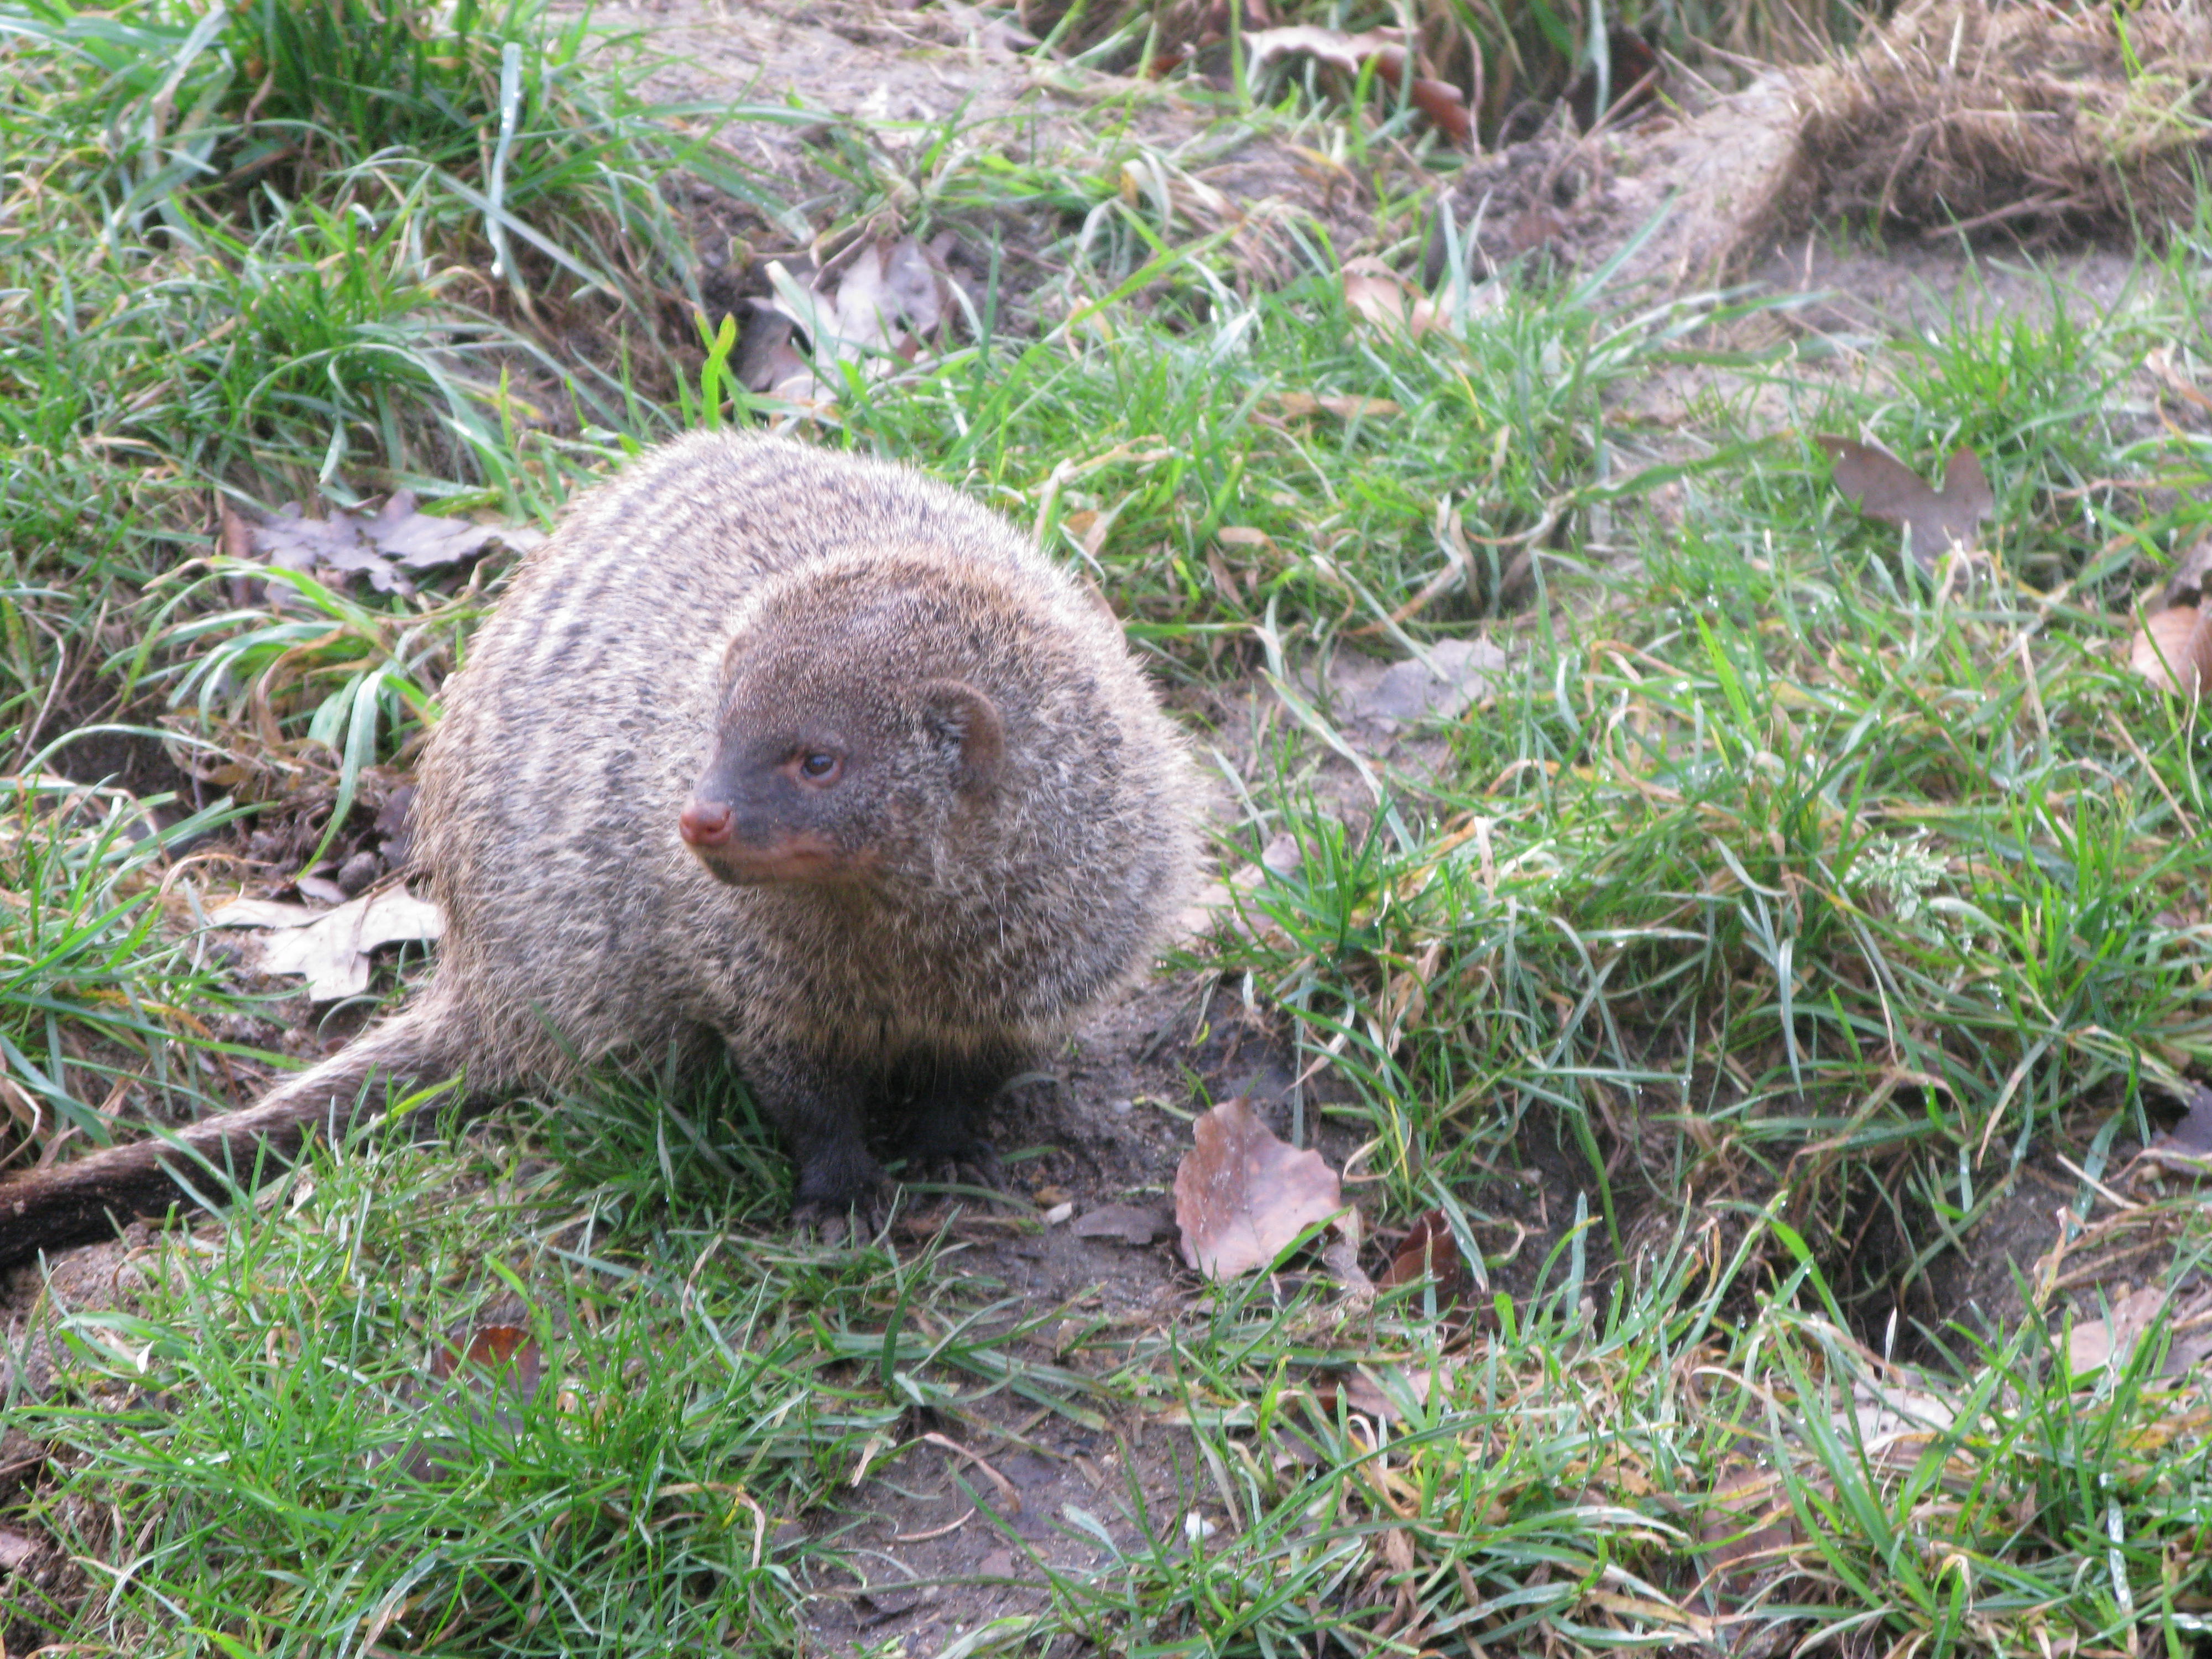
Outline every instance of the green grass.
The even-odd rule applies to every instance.
[[[136,799],[119,789],[85,788],[48,773],[0,781],[0,1057],[5,1062],[15,1157],[45,1146],[64,1130],[98,1146],[110,1139],[118,1105],[136,1115],[183,1102],[202,1110],[223,1100],[217,1063],[240,1050],[216,1039],[210,1024],[232,1000],[201,952],[164,914],[158,876],[176,848],[235,818],[227,802],[155,829],[147,814],[175,805],[167,796]]]
[[[808,1651],[816,1613],[872,1569],[851,1526],[858,1468],[894,1478],[923,1433],[1018,1448],[1042,1421],[1079,1426],[1121,1475],[1053,1516],[1032,1601],[969,1651],[1591,1653],[1684,1642],[1936,1653],[2193,1652],[2212,1613],[2203,1384],[2160,1370],[2183,1346],[2207,1237],[2185,1192],[2098,1193],[2212,1055],[2205,744],[2196,714],[2126,671],[2131,603],[2202,532],[2203,434],[2130,409],[2146,351],[2207,359],[2202,226],[2140,267],[2132,308],[1875,343],[1851,366],[1714,350],[1753,297],[1624,313],[1602,289],[1519,283],[1457,329],[1396,338],[1346,306],[1336,248],[1297,222],[1240,240],[1194,187],[1206,147],[1146,151],[1121,107],[1081,162],[970,145],[957,118],[896,153],[848,123],[823,141],[842,226],[899,207],[911,228],[1026,223],[1034,285],[986,291],[980,333],[848,386],[816,441],[912,460],[1007,513],[1099,580],[1223,778],[1227,865],[1287,832],[1302,852],[1185,964],[1319,1069],[1299,1130],[1364,1146],[1370,1227],[1446,1204],[1490,1280],[1456,1308],[1420,1286],[1360,1300],[1302,1255],[1133,1318],[1004,1281],[965,1223],[831,1249],[783,1233],[784,1161],[720,1078],[609,1079],[419,1146],[374,1136],[147,1255],[123,1307],[57,1285],[54,1388],[14,1387],[0,1412],[50,1451],[0,1523],[68,1553],[70,1573],[0,1577],[7,1636],[146,1653]],[[16,1162],[251,1093],[234,1018],[258,1011],[194,931],[250,821],[359,835],[361,775],[411,761],[503,568],[399,598],[251,574],[223,556],[218,508],[362,500],[404,484],[441,508],[540,521],[630,446],[704,418],[754,419],[649,297],[685,289],[692,252],[657,182],[699,166],[786,229],[797,212],[620,94],[617,67],[534,14],[331,4],[0,12],[14,77],[0,97],[0,1057]],[[1834,492],[1811,434],[1865,431],[1926,473],[1971,444],[1996,489],[1993,571],[1938,588]],[[1475,709],[1385,753],[1316,669],[1333,656],[1395,659],[1459,637],[1496,645],[1507,666]],[[2031,1204],[2039,1238],[2122,1261],[1983,1329],[1942,1285],[1977,1223]],[[1424,211],[1377,125],[1288,100],[1224,115],[1358,149],[1386,186],[1376,250],[1413,246]],[[2178,1287],[2141,1345],[2089,1369],[2069,1344],[2131,1284]],[[538,1382],[449,1358],[488,1325],[528,1330]],[[1683,419],[1644,415],[1653,376],[1720,367]]]
[[[684,1284],[702,1236],[619,1262],[594,1259],[601,1240],[544,1177],[404,1152],[359,1157],[270,1224],[241,1217],[220,1251],[191,1266],[137,1313],[91,1315],[70,1324],[68,1340],[88,1386],[70,1404],[23,1409],[15,1419],[58,1447],[80,1448],[96,1508],[64,1501],[44,1516],[72,1547],[118,1569],[85,1608],[97,1638],[149,1652],[330,1652],[360,1647],[546,1654],[674,1652],[749,1638],[781,1645],[791,1640],[790,1565],[765,1548],[775,1517],[820,1498],[889,1412],[824,1386],[817,1332],[867,1291],[860,1274],[783,1270]],[[544,1362],[533,1386],[465,1362],[445,1377],[441,1357],[471,1342],[487,1301],[526,1282],[527,1305],[501,1307],[494,1323],[522,1325]],[[111,1504],[140,1516],[128,1539],[106,1532]]]

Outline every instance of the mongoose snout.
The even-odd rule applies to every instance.
[[[702,801],[696,796],[686,805],[679,818],[679,833],[686,843],[697,849],[724,845],[732,838],[736,816],[729,806],[719,802]]]
[[[0,1261],[110,1231],[116,1217],[169,1205],[206,1186],[193,1157],[243,1173],[262,1146],[288,1155],[313,1122],[343,1126],[360,1106],[462,1073],[477,1095],[559,1083],[598,1058],[656,1062],[720,1042],[796,1160],[796,1218],[872,1209],[882,1177],[865,1140],[871,1121],[891,1129],[913,1162],[989,1167],[981,1109],[1158,947],[1196,869],[1197,792],[1188,759],[1103,601],[994,514],[909,471],[785,442],[702,433],[647,453],[573,505],[556,535],[526,560],[446,690],[413,808],[417,855],[447,918],[433,982],[404,1010],[241,1111],[0,1183]]]

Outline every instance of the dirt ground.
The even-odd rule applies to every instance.
[[[1771,76],[1740,93],[1584,140],[1557,129],[1473,163],[1440,194],[1482,263],[1539,252],[1571,269],[1595,269],[1658,220],[1619,274],[1622,293],[1654,298],[1726,276],[1803,301],[1751,326],[1766,337],[1840,343],[1838,373],[1856,372],[1850,341],[2002,318],[2046,318],[2053,302],[2097,311],[2127,303],[2142,269],[2128,251],[2086,242],[2059,252],[1915,235],[1877,248],[1825,225],[1778,231],[1745,201],[1787,157],[1793,84]],[[956,123],[962,143],[1024,155],[1101,157],[1100,111],[1129,142],[1188,157],[1201,178],[1241,210],[1291,210],[1324,224],[1340,258],[1373,251],[1373,208],[1357,181],[1287,141],[1249,135],[1200,155],[1212,115],[1169,86],[1084,73],[1018,55],[988,18],[953,1],[913,11],[848,0],[661,0],[593,8],[599,26],[641,31],[668,59],[647,84],[654,95],[697,105],[778,106],[795,93],[809,109],[867,123]],[[911,1653],[930,1653],[989,1618],[1034,1609],[1043,1595],[1025,1553],[1079,1574],[1097,1565],[1101,1547],[1063,1519],[1070,1506],[1099,1517],[1121,1544],[1179,1532],[1200,1477],[1173,1437],[1130,1419],[1091,1425],[1006,1396],[995,1438],[941,1422],[807,1528],[838,1537],[856,1577],[817,1586],[812,1631],[820,1652],[900,1638]],[[1171,1186],[1194,1109],[1241,1093],[1282,1129],[1298,1066],[1279,1024],[1246,1015],[1194,977],[1161,977],[1099,1013],[1053,1066],[1054,1083],[1026,1088],[1000,1115],[999,1146],[1038,1152],[1013,1166],[1018,1193],[1060,1188],[1079,1217],[1105,1203],[1172,1210]],[[1197,1291],[1167,1234],[1142,1247],[1079,1236],[1069,1224],[1016,1232],[978,1222],[966,1231],[965,1267],[1026,1304],[1138,1328],[1166,1322]],[[1991,1248],[1968,1267],[1938,1275],[1936,1316],[2017,1307],[2012,1270],[2050,1247],[2052,1192],[2033,1170],[1984,1231]],[[1572,1211],[1577,1182],[1551,1125],[1531,1125],[1521,1171],[1483,1197],[1487,1210],[1525,1230],[1524,1248],[1496,1274],[1502,1287],[1523,1291]],[[819,231],[836,226],[847,185],[824,162],[822,126],[750,121],[732,125],[726,141]],[[46,1279],[20,1269],[4,1283],[11,1347],[41,1298],[82,1305],[127,1301],[133,1270],[128,1241],[64,1254]],[[733,208],[720,219],[730,240],[702,251],[732,293],[745,290],[751,262],[799,241],[795,227]],[[1639,387],[1645,413],[1664,414],[1716,389],[1711,370]],[[1326,1079],[1305,1086],[1322,1151],[1341,1168],[1354,1138],[1326,1114]],[[1015,249],[1046,246],[1057,228],[1011,222],[1000,228]],[[908,146],[896,129],[876,141],[894,165]],[[35,1356],[21,1381],[42,1386]]]

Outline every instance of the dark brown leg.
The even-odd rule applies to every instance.
[[[902,1150],[916,1172],[935,1170],[982,1185],[998,1187],[1004,1173],[985,1129],[989,1107],[1006,1080],[1020,1070],[1020,1056],[997,1054],[956,1057],[920,1056],[908,1070]]]
[[[863,1225],[872,1227],[881,1218],[883,1176],[864,1144],[866,1092],[859,1080],[801,1049],[791,1047],[766,1053],[750,1052],[738,1054],[739,1066],[759,1105],[784,1136],[796,1165],[798,1177],[792,1219],[803,1224],[819,1224],[856,1212]]]

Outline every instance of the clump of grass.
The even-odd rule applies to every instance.
[[[216,1038],[210,1026],[230,1000],[221,978],[192,943],[178,936],[163,912],[161,881],[174,850],[234,819],[228,800],[183,815],[166,796],[139,801],[120,789],[82,787],[40,770],[41,754],[22,773],[0,780],[0,1087],[15,1156],[76,1137],[96,1146],[110,1140],[118,1109],[139,1117],[157,1101],[163,1117],[179,1103],[231,1104],[227,1057],[247,1052]],[[150,815],[166,808],[167,826]]]
[[[1750,59],[1766,64],[1817,61],[1854,41],[1869,12],[1834,2],[1806,8],[1755,0],[1668,6],[1634,0],[1604,8],[1542,0],[1510,6],[1495,0],[1428,0],[1396,7],[1377,3],[1208,4],[1200,0],[1047,0],[1018,9],[1050,51],[1079,63],[1137,75],[1165,75],[1184,69],[1245,102],[1294,97],[1303,107],[1325,109],[1355,129],[1404,130],[1407,103],[1390,79],[1365,70],[1350,86],[1304,62],[1267,76],[1250,73],[1237,59],[1249,35],[1268,27],[1317,27],[1355,35],[1378,29],[1401,31],[1419,52],[1420,74],[1443,78],[1467,96],[1483,144],[1527,135],[1572,88],[1584,118],[1626,90],[1637,76],[1621,58],[1641,44],[1662,47],[1723,82]]]
[[[528,5],[440,15],[418,5],[269,4],[200,15],[151,0],[121,14],[80,13],[58,3],[10,13],[15,88],[3,124],[20,295],[0,327],[0,375],[19,386],[39,420],[23,434],[51,446],[93,436],[268,501],[410,480],[446,493],[482,474],[505,421],[555,419],[554,399],[608,416],[625,409],[617,383],[556,361],[532,337],[540,313],[571,327],[595,307],[650,314],[656,285],[690,283],[690,249],[656,184],[687,150],[617,88],[611,64],[586,58],[581,21],[556,32]]]
[[[793,1639],[793,1554],[775,1529],[875,1425],[825,1413],[805,1353],[812,1338],[780,1307],[779,1276],[684,1273],[698,1255],[595,1260],[596,1238],[573,1231],[559,1195],[502,1169],[477,1172],[459,1202],[450,1164],[359,1147],[295,1189],[288,1223],[264,1225],[244,1207],[216,1253],[168,1255],[129,1311],[89,1312],[64,1322],[58,1354],[84,1403],[19,1407],[15,1420],[85,1462],[38,1514],[75,1548],[131,1568],[71,1608],[43,1610],[94,1639],[195,1651],[210,1625],[268,1653],[403,1643],[450,1651],[609,1654]],[[514,1370],[457,1358],[489,1327],[524,1332],[530,1352]],[[126,1535],[112,1530],[112,1504],[138,1516]],[[508,1182],[493,1194],[478,1188],[486,1172]]]
[[[2201,989],[2212,969],[2195,916],[2206,878],[2192,722],[2124,668],[2124,614],[2002,582],[1934,597],[1832,507],[1794,445],[1694,466],[1686,520],[1601,573],[1583,605],[1549,609],[1514,638],[1519,661],[1479,715],[1455,725],[1453,772],[1404,783],[1363,827],[1291,792],[1262,822],[1293,831],[1304,860],[1255,891],[1255,930],[1228,957],[1256,971],[1308,1043],[1356,1082],[1409,1206],[1440,1170],[1467,1176],[1515,1142],[1533,1109],[1579,1152],[1611,1218],[1625,1170],[1660,1193],[1753,1178],[1790,1195],[1789,1217],[1836,1267],[1881,1236],[1897,1280],[1843,1273],[1850,1294],[1883,1307],[2005,1190],[2031,1146],[2105,1122],[2135,1134],[2212,1054]],[[2061,548],[2075,507],[2051,484],[2100,468],[2079,399],[2128,343],[2015,330],[1993,342],[2016,403],[1990,404],[1989,357],[1968,340],[1922,356],[1921,419],[1947,398],[1980,414],[1983,447],[2010,459],[2004,550],[2048,544],[2042,512],[2055,509]],[[2080,592],[2103,595],[2133,550],[2068,548]]]
[[[236,605],[223,590],[258,568],[193,578],[226,511],[411,484],[429,499],[541,516],[616,446],[553,435],[577,409],[651,413],[617,381],[556,359],[529,331],[550,317],[573,329],[580,307],[651,311],[646,298],[686,280],[688,250],[657,184],[688,147],[618,88],[616,59],[592,62],[580,23],[551,28],[537,9],[324,5],[204,11],[150,0],[112,13],[37,3],[0,9],[8,79],[0,125],[0,466],[10,481],[0,553],[0,706],[15,817],[8,1034],[25,1145],[109,1134],[112,1115],[166,1116],[151,1100],[224,1102],[244,1086],[214,1072],[228,1050],[189,1010],[214,994],[195,955],[185,969],[151,891],[161,857],[231,815],[121,795],[188,782],[161,749],[186,744],[186,769],[240,805],[280,782],[328,779],[326,839],[341,827],[364,767],[390,758],[422,729],[472,603],[361,601],[280,574],[267,579],[313,620]]]
[[[1340,276],[1329,270],[1243,300],[1213,289],[1207,308],[1124,338],[1117,330],[1075,331],[1019,350],[989,340],[888,385],[888,396],[856,385],[838,419],[847,441],[892,455],[932,452],[940,470],[1034,519],[1048,544],[1084,562],[1129,612],[1133,634],[1170,650],[1201,647],[1212,663],[1231,642],[1254,661],[1264,631],[1283,642],[1351,635],[1364,650],[1391,651],[1402,635],[1464,631],[1472,616],[1499,608],[1505,572],[1528,544],[1580,526],[1593,503],[1639,487],[1629,480],[1658,458],[1607,414],[1607,398],[1664,353],[1711,306],[1602,321],[1590,295],[1514,291],[1494,317],[1421,349],[1366,327],[1345,307]],[[1592,484],[1600,451],[1607,477]]]

